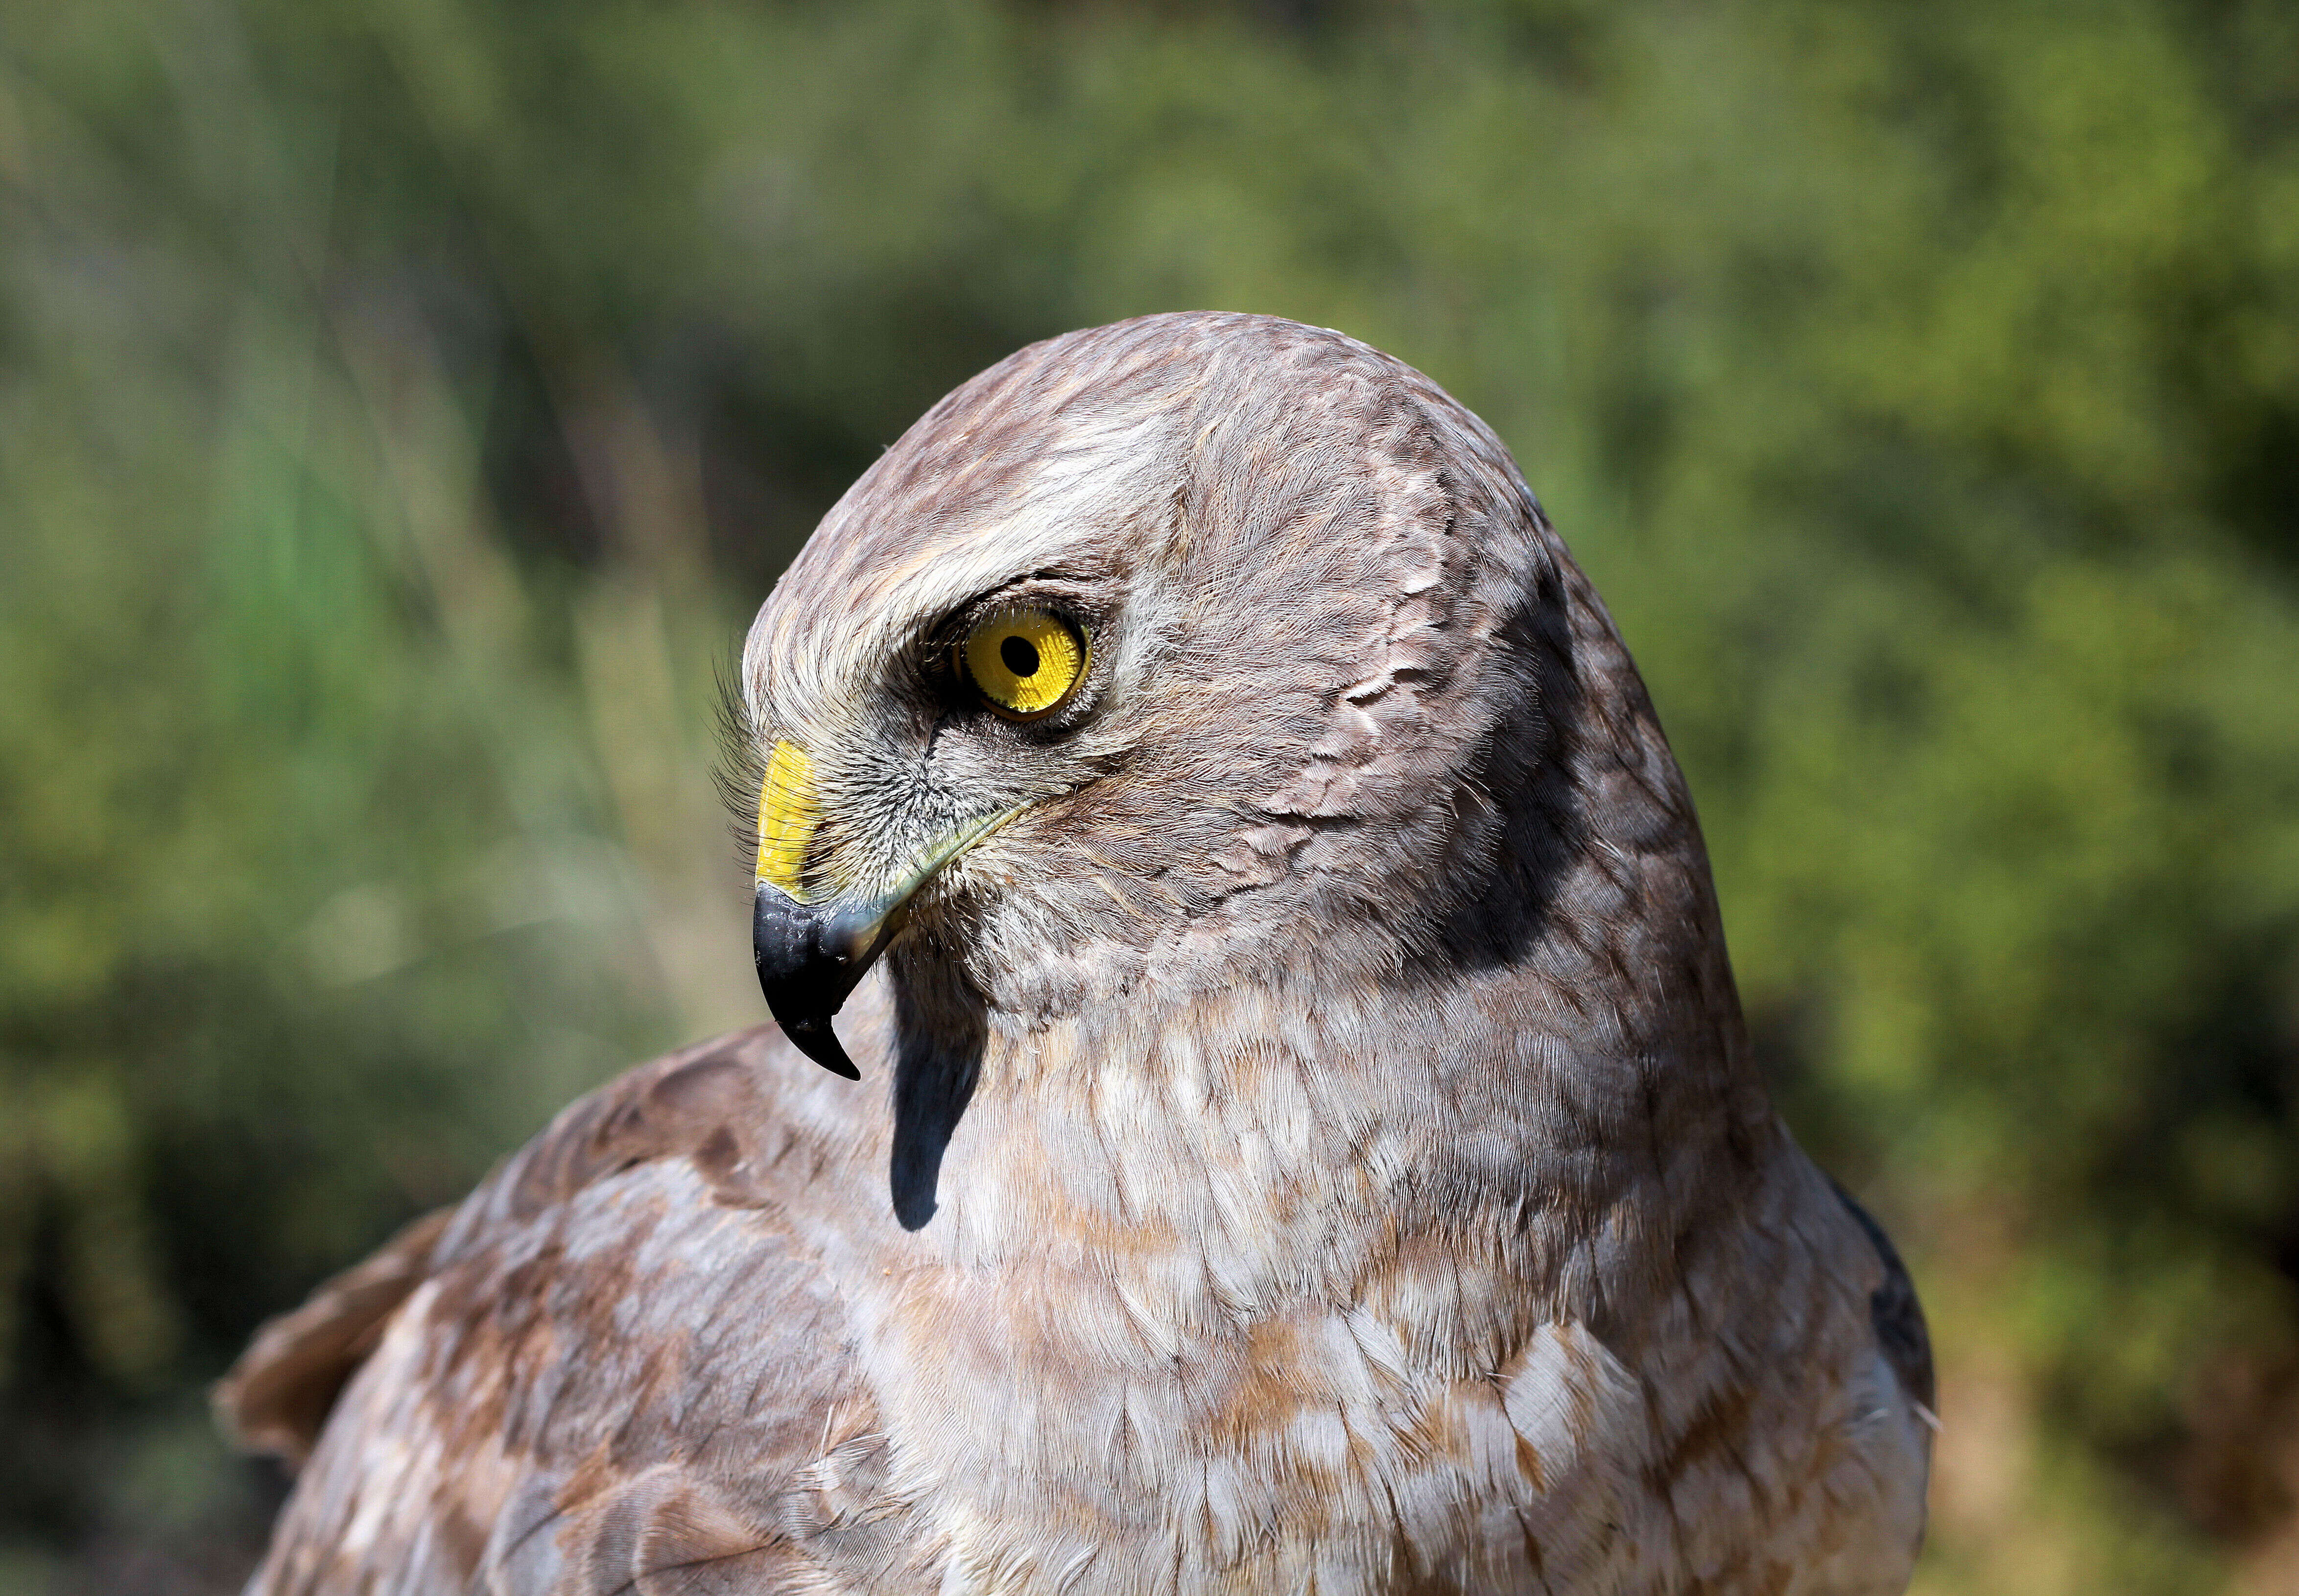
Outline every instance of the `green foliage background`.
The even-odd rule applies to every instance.
[[[800,6],[676,0],[0,0],[0,1592],[232,1589],[278,1487],[211,1437],[200,1394],[254,1325],[418,1209],[451,1199],[565,1099],[645,1052],[751,1018],[735,857],[710,792],[712,679],[749,609],[842,486],[945,387],[1028,338],[1158,308],[1249,308],[1340,327],[1425,368],[1498,428],[1617,611],[1703,803],[1744,992],[1797,1129],[1895,1225],[1932,1308],[1944,1374],[1930,1592],[2274,1592],[2299,1587],[2299,12],[2266,0],[1422,0],[1244,7],[870,0]]]

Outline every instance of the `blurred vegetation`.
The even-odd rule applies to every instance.
[[[566,1098],[645,1052],[750,1018],[739,873],[710,791],[711,686],[743,617],[842,485],[945,387],[1027,339],[1149,310],[1221,305],[1339,326],[1425,368],[1496,425],[1617,611],[1703,802],[1744,992],[1792,1122],[1895,1225],[1934,1312],[1945,1414],[1926,1592],[2261,1592],[2299,1586],[2299,6],[2255,1],[1427,0],[1226,7],[871,0],[798,6],[670,0],[0,0],[0,1592],[224,1591],[245,1568],[278,1484],[211,1438],[200,1394],[254,1325],[416,1210],[453,1197]]]

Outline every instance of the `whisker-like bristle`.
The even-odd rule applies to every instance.
[[[739,653],[721,659],[713,671],[719,698],[716,715],[721,752],[712,777],[728,815],[729,835],[745,871],[752,867],[758,845],[759,796],[765,772],[766,755],[741,686]]]

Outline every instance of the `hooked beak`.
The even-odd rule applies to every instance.
[[[835,1075],[859,1081],[860,1073],[842,1049],[830,1021],[906,922],[909,901],[937,872],[1008,817],[1000,813],[963,828],[922,855],[891,889],[872,896],[841,890],[816,899],[801,878],[809,845],[819,824],[820,808],[809,757],[794,744],[781,741],[773,751],[761,790],[753,919],[754,960],[763,994],[777,1023],[798,1050]]]
[[[859,907],[832,902],[817,905],[801,903],[768,879],[756,883],[753,924],[754,960],[762,991],[776,1020],[798,1050],[835,1075],[859,1080],[859,1071],[843,1052],[830,1022],[898,929],[902,905]]]

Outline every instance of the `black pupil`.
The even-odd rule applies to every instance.
[[[1039,650],[1029,641],[1019,636],[1008,635],[1000,644],[1000,656],[1006,668],[1018,677],[1027,677],[1035,674],[1041,663]]]

